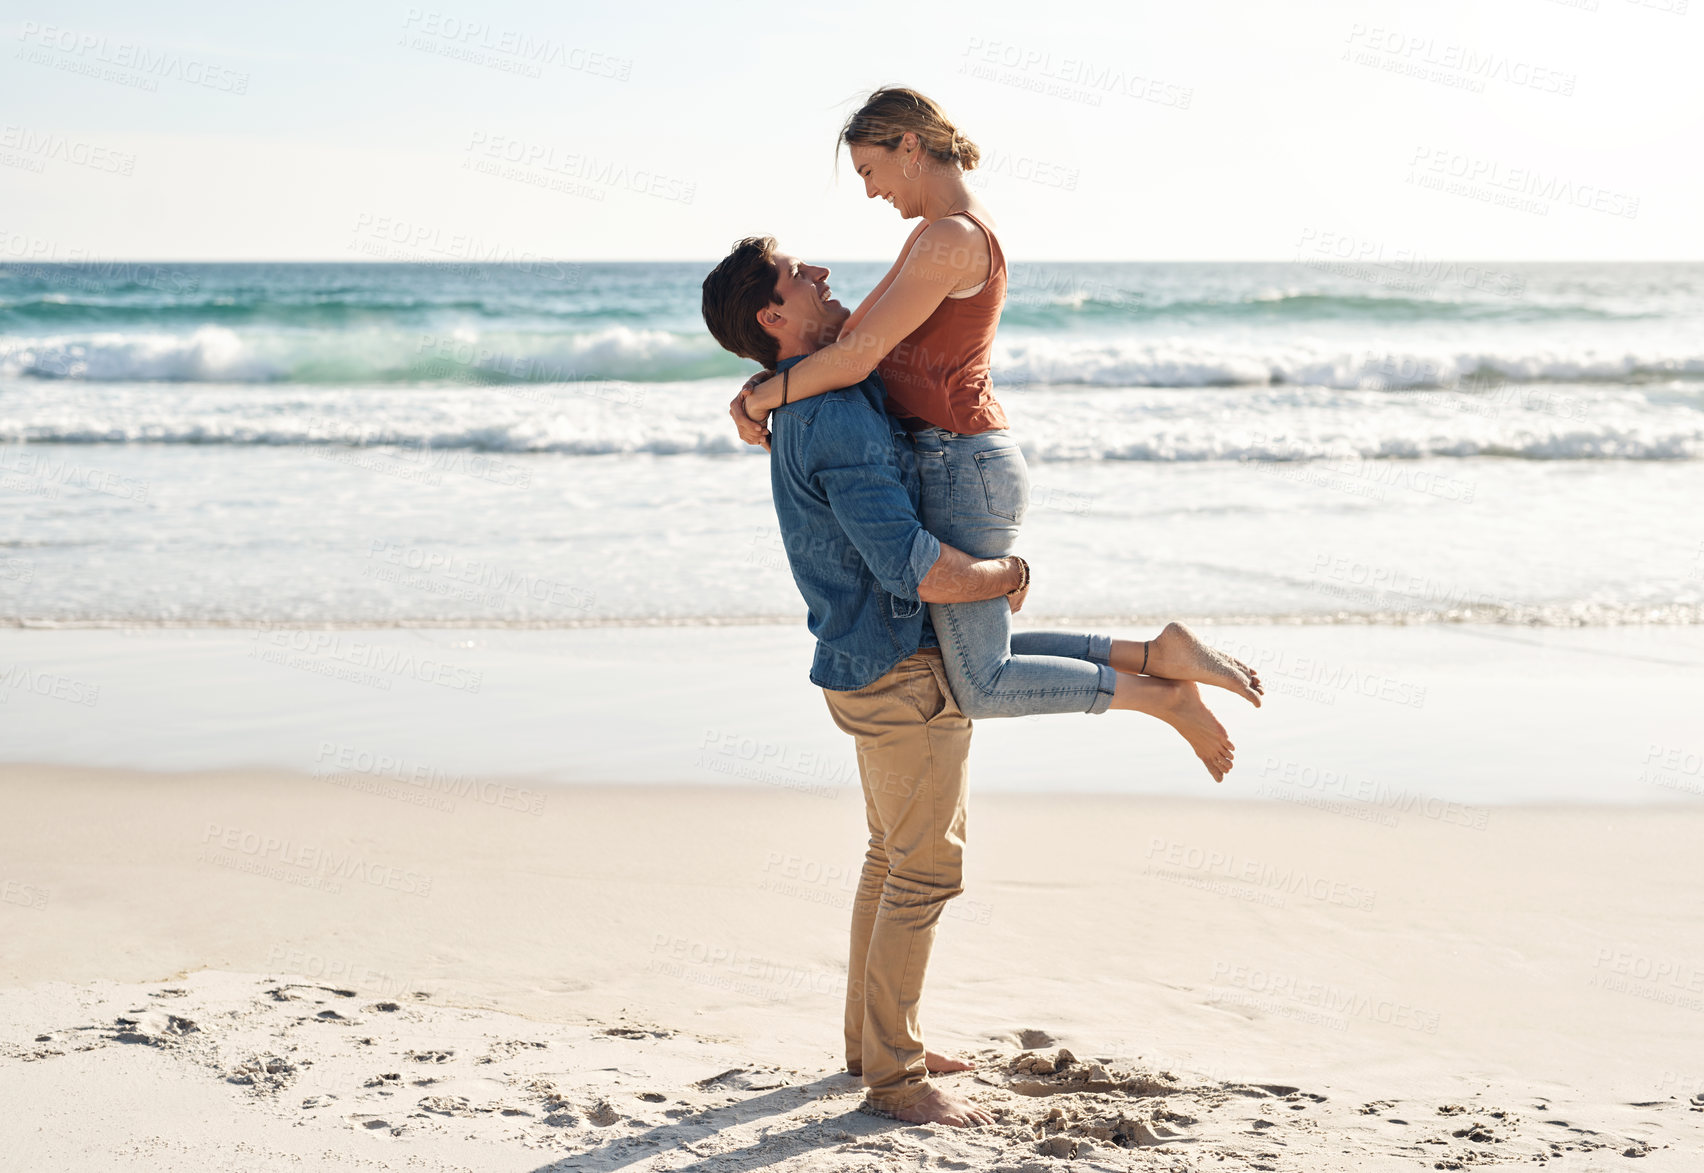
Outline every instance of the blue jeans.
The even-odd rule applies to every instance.
[[[942,648],[945,671],[961,711],[971,719],[1071,712],[1104,713],[1112,701],[1117,674],[1110,666],[1111,636],[1063,632],[1012,632],[1010,605],[1003,597],[970,603],[930,604],[930,618]],[[963,435],[932,426],[912,435],[922,487],[921,517],[924,527],[942,541],[981,559],[1012,554],[1030,494],[1026,461],[1007,429]]]

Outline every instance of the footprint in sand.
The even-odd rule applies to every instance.
[[[250,1086],[256,1093],[275,1092],[287,1085],[297,1075],[297,1067],[282,1057],[270,1055],[260,1055],[242,1062],[226,1074],[226,1081],[234,1084]]]

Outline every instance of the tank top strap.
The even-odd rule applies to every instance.
[[[1005,260],[1003,251],[994,232],[974,214],[967,210],[953,213],[956,216],[962,216],[968,219],[983,231],[990,244],[991,260],[988,280],[992,281],[996,274],[1005,270]]]

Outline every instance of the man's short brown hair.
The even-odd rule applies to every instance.
[[[762,329],[756,319],[757,312],[769,304],[781,304],[782,299],[775,293],[778,275],[773,258],[776,241],[770,236],[742,238],[705,279],[702,286],[702,314],[708,329],[723,348],[737,355],[759,362],[767,369],[773,369],[779,361],[779,345],[775,338]]]

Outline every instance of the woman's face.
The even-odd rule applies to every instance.
[[[907,132],[898,147],[889,148],[876,144],[854,144],[849,149],[855,170],[863,180],[868,198],[888,200],[904,219],[913,218],[921,214],[918,178],[906,178],[904,173],[909,160],[912,175],[921,176],[916,157],[919,147],[915,134]]]

